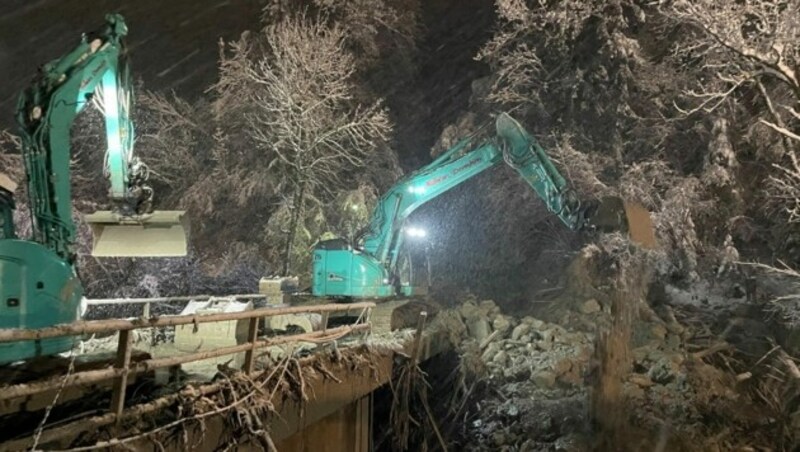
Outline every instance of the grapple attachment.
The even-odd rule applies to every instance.
[[[162,257],[183,256],[187,255],[189,223],[184,211],[155,211],[149,214],[133,217],[125,217],[110,211],[99,211],[84,217],[92,228],[93,238],[92,255],[99,257]]]
[[[625,201],[618,197],[609,196],[600,199],[593,211],[588,214],[588,222],[598,230],[605,232],[620,232],[628,234],[631,240],[643,248],[652,249],[657,247],[655,231],[649,211],[639,204]]]

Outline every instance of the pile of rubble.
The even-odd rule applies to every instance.
[[[592,395],[603,372],[595,346],[603,328],[586,329],[586,325],[609,325],[610,315],[605,307],[593,298],[577,305],[570,313],[558,317],[572,319],[569,324],[551,323],[529,316],[519,318],[503,314],[493,301],[467,301],[448,314],[459,339],[457,347],[461,356],[465,378],[478,383],[470,396],[472,407],[467,415],[463,435],[472,450],[532,451],[537,450],[557,450],[570,451],[589,450],[598,445],[596,418],[605,413],[593,413]],[[704,403],[734,402],[736,396],[731,375],[703,362],[708,352],[687,352],[685,343],[686,330],[671,317],[667,322],[650,310],[634,323],[629,344],[630,369],[626,369],[620,382],[620,414],[632,429],[642,432],[667,431],[669,445],[682,436],[682,441],[700,437],[705,433],[698,427],[702,420]],[[646,438],[650,447],[657,438]]]
[[[478,366],[472,370],[477,374],[487,374],[488,378],[502,384],[532,382],[528,385],[514,384],[513,391],[551,390],[561,387],[581,386],[591,352],[591,335],[583,332],[571,332],[558,325],[547,323],[529,316],[519,319],[503,314],[493,301],[488,300],[479,303],[471,302],[464,303],[458,310],[465,324],[468,337],[461,345],[463,349],[468,350],[479,356]]]
[[[559,325],[546,322],[530,316],[519,318],[503,314],[492,300],[477,302],[469,300],[459,307],[453,317],[463,325],[458,346],[466,378],[480,382],[470,396],[476,401],[465,426],[465,436],[474,450],[537,450],[546,442],[563,444],[580,439],[574,433],[583,431],[587,412],[585,383],[592,352],[592,333],[580,331],[570,331]]]

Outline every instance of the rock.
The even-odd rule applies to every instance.
[[[531,378],[535,385],[541,388],[546,389],[551,389],[555,387],[556,381],[556,376],[553,372],[547,371],[541,371],[533,374]]]
[[[503,315],[499,315],[493,320],[492,326],[494,330],[503,333],[510,329],[511,325],[511,321],[510,321],[509,317]]]
[[[552,367],[553,371],[557,376],[561,376],[569,372],[573,367],[573,363],[571,359],[567,358],[559,361],[555,363]]]
[[[555,339],[555,335],[553,331],[549,329],[545,330],[539,331],[540,340],[544,342],[548,342],[552,343]]]
[[[492,317],[500,313],[500,309],[499,308],[494,301],[490,300],[484,300],[479,303],[479,307],[482,312],[486,314],[487,317]]]
[[[501,343],[495,342],[490,344],[486,349],[481,356],[482,362],[491,362],[494,357],[501,349]]]
[[[661,384],[666,384],[673,380],[680,370],[680,366],[672,361],[667,357],[662,357],[648,370],[647,376],[654,382]]]
[[[520,382],[529,380],[531,376],[531,370],[529,366],[523,366],[517,365],[512,368],[510,368],[507,376],[505,377],[511,380]]]
[[[580,308],[580,311],[584,314],[590,314],[600,312],[602,308],[598,301],[594,299],[590,299],[584,302]]]
[[[669,348],[673,349],[677,349],[681,347],[682,345],[681,339],[679,335],[677,334],[672,334],[667,337],[666,344]]]
[[[536,341],[535,346],[536,344],[537,349],[544,351],[548,351],[552,350],[553,346],[553,342],[552,341],[544,340],[538,340],[540,341]]]
[[[502,351],[497,352],[492,359],[492,363],[493,362],[501,366],[505,366],[508,360],[508,354],[504,351],[500,350]]]
[[[520,445],[519,452],[534,452],[536,449],[536,444],[534,440],[530,439],[528,439]]]
[[[498,430],[492,434],[492,438],[496,446],[502,446],[506,444],[507,444],[508,438],[507,434],[503,431]]]
[[[661,341],[663,341],[666,337],[668,329],[663,325],[660,324],[656,324],[652,326],[650,331],[652,336],[657,339]]]
[[[506,412],[507,416],[511,418],[516,418],[518,417],[520,412],[518,406],[512,403],[507,407]]]
[[[647,388],[652,387],[654,383],[649,377],[645,375],[634,374],[629,377],[629,381],[634,384],[638,386],[643,388]]]
[[[530,325],[533,330],[535,330],[542,329],[544,326],[544,322],[542,321],[529,316],[527,316],[522,319],[522,323],[524,323]]]
[[[532,336],[529,334],[525,334],[527,335],[524,335],[519,339],[521,342],[528,343],[532,341]]]
[[[637,385],[628,383],[623,386],[623,389],[626,397],[630,399],[642,399],[646,396],[645,392],[643,388]]]
[[[565,384],[572,386],[583,386],[585,382],[579,366],[573,366],[570,371],[558,377],[558,381]]]
[[[646,359],[647,359],[649,355],[649,351],[650,351],[648,347],[640,347],[632,350],[633,359],[636,364],[643,364]]]
[[[465,321],[468,321],[480,316],[480,312],[477,306],[474,302],[464,302],[458,309],[460,314]]]
[[[512,330],[511,337],[512,340],[519,340],[529,332],[531,328],[531,325],[525,323],[521,323]]]
[[[585,435],[578,433],[570,433],[565,436],[558,438],[553,445],[555,452],[581,452],[591,450],[593,450],[591,439]]]
[[[672,353],[668,355],[667,356],[670,361],[678,367],[675,367],[676,371],[680,371],[679,367],[683,364],[685,360],[685,356],[681,353],[677,352],[679,353]]]
[[[669,332],[676,335],[680,335],[684,333],[685,329],[683,326],[676,322],[666,323],[666,327]]]
[[[490,327],[489,323],[486,318],[478,317],[478,318],[467,319],[467,328],[470,336],[479,342],[483,341],[489,336],[490,332]]]

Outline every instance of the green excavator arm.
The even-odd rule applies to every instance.
[[[469,147],[469,140],[462,141],[426,166],[402,179],[381,197],[363,234],[355,244],[341,239],[321,241],[315,247],[312,273],[312,293],[316,296],[345,297],[388,297],[398,295],[414,295],[419,289],[410,284],[402,284],[397,270],[403,244],[406,219],[419,207],[462,183],[502,162],[514,168],[544,202],[545,206],[569,228],[575,230],[594,229],[632,231],[626,211],[627,205],[617,198],[608,198],[581,202],[540,145],[516,120],[504,113],[496,119],[496,136],[475,147]],[[641,245],[650,246],[653,234],[648,212],[642,209],[644,216],[636,217],[640,227],[634,228],[639,235],[630,237]],[[592,221],[598,216],[603,218],[602,225]]]
[[[147,184],[148,171],[146,165],[133,155],[132,93],[123,39],[127,34],[127,27],[121,15],[111,14],[101,29],[83,35],[81,41],[71,52],[43,66],[31,84],[20,96],[16,116],[19,126],[27,185],[27,202],[31,212],[32,238],[18,238],[13,225],[14,187],[4,175],[0,182],[0,328],[37,328],[72,322],[79,318],[83,289],[76,271],[76,228],[72,215],[72,199],[70,185],[70,129],[76,116],[88,105],[94,104],[103,113],[107,141],[104,176],[108,181],[112,211],[95,213],[87,218],[96,234],[94,248],[109,256],[178,256],[186,254],[185,220],[182,212],[152,212],[153,191]],[[0,364],[69,350],[74,339],[66,337],[36,341],[25,341],[0,344]]]

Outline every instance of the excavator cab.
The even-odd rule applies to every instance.
[[[189,226],[188,217],[184,211],[157,211],[147,214],[127,217],[112,211],[98,211],[85,217],[86,222],[91,226],[93,238],[92,255],[98,257],[170,257],[185,256],[188,251],[188,238]]]

